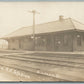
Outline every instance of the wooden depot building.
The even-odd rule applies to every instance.
[[[81,23],[71,18],[68,18],[64,19],[63,16],[59,16],[59,20],[46,23],[43,24],[39,24],[35,26],[35,45],[34,45],[32,36],[33,30],[32,31],[32,26],[26,27],[21,28],[10,34],[3,37],[3,39],[7,40],[8,42],[8,49],[12,49],[14,50],[18,49],[23,50],[30,50],[32,51],[34,46],[35,46],[35,50],[38,51],[66,51],[64,52],[73,51],[84,51],[84,24]]]

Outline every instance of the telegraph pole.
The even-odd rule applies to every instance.
[[[27,11],[33,14],[33,50],[35,50],[35,15],[40,13],[34,10],[30,11]]]

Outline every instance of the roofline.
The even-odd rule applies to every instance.
[[[74,29],[77,29],[72,21],[72,18],[69,18],[72,24]]]
[[[55,20],[57,21],[51,21],[43,23],[37,24],[35,26],[46,24],[55,22],[59,22],[59,20]],[[32,24],[31,26],[23,27],[22,27],[18,29],[17,29],[9,34],[7,35],[9,35],[15,32],[20,29],[31,27],[33,27]],[[65,18],[67,19],[63,19],[66,20],[71,18]],[[5,34],[4,38],[6,36]]]
[[[71,19],[70,20],[74,29],[64,30],[51,32],[41,33],[36,33],[35,35],[48,34],[57,32],[61,32],[74,30],[84,32],[84,30],[78,29],[77,29],[72,21],[73,20],[83,25],[84,25],[84,24],[81,23],[71,18],[67,18],[63,20]],[[14,36],[6,37],[6,34],[4,37],[0,38],[0,39],[4,39],[15,38],[27,36],[31,36],[33,34],[28,34],[30,35],[26,35]],[[57,21],[53,21],[40,24],[36,24],[36,26],[39,25],[41,25],[50,23],[54,22],[58,22],[60,20],[55,20]],[[17,32],[16,31],[18,30],[23,28],[23,27],[18,29],[11,33]],[[31,27],[33,26],[29,26],[27,27]],[[26,27],[25,27],[24,28],[28,28]],[[8,34],[9,35],[12,33]]]
[[[48,35],[46,34],[57,33],[61,33],[69,31],[75,31],[73,30],[77,31],[77,29],[70,29],[68,30],[64,30],[60,31],[52,32],[41,33],[35,34],[36,36],[45,34]],[[33,35],[31,34],[29,35],[24,35],[11,37],[6,37],[0,38],[1,39],[10,39],[23,37],[29,36],[29,37]]]
[[[84,25],[82,22],[80,22],[77,20],[70,18],[73,20],[83,25]]]
[[[76,29],[72,29],[68,30],[65,30],[61,31],[51,32],[43,33],[35,34],[36,36],[39,35],[47,34],[56,33],[61,33],[69,31],[73,31],[84,32],[84,30]],[[31,34],[29,35],[25,35],[20,36],[8,37],[4,37],[0,38],[1,39],[5,39],[6,40],[16,38],[26,37],[27,36],[27,37],[30,36],[29,37],[33,35]]]

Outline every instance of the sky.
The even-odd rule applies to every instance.
[[[35,23],[37,24],[41,24],[42,23],[54,21],[58,20],[60,15],[63,15],[65,19],[66,18],[70,18],[69,17],[79,21],[79,22],[84,23],[84,2],[0,2],[0,37],[4,36],[5,35],[9,34],[14,31],[20,28],[28,26],[31,26],[33,22],[33,18],[32,15],[33,17],[32,13],[29,13],[29,11],[34,10],[38,11],[41,14],[36,14],[36,18],[35,21],[36,19]]]

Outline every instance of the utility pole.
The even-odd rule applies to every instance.
[[[33,50],[35,50],[35,14],[40,14],[40,13],[34,10],[30,11],[27,11],[33,14]]]

